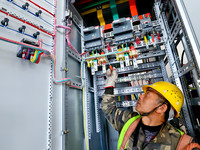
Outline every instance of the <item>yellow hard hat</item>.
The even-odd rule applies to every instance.
[[[166,100],[168,100],[171,105],[175,110],[176,112],[175,117],[179,117],[179,113],[182,107],[184,101],[184,97],[183,94],[179,88],[175,85],[169,82],[164,81],[161,81],[157,82],[151,85],[144,85],[142,88],[145,94],[148,88],[151,88],[155,90],[161,94]]]

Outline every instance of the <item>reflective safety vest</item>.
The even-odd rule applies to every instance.
[[[120,136],[119,137],[117,150],[122,150],[126,149],[126,147],[128,143],[128,141],[131,136],[135,130],[135,129],[139,123],[140,122],[141,116],[139,115],[137,116],[136,116],[128,120],[123,127],[120,133]],[[176,150],[181,150],[185,149],[188,145],[189,144],[191,143],[193,138],[189,136],[183,132],[177,129],[174,131],[178,131],[181,135],[181,138],[179,139],[177,139],[177,145]]]
[[[136,128],[141,118],[141,116],[139,115],[137,116],[136,116],[128,120],[123,127],[120,133],[120,136],[119,137],[117,150],[121,150],[125,149],[124,144],[126,146],[127,143],[129,138],[131,137],[129,135],[128,139],[126,138],[125,140],[124,138],[126,134],[128,129],[131,129],[129,128],[133,122],[137,120],[137,123]]]

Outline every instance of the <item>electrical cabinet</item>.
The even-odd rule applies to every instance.
[[[106,78],[105,74],[107,69],[115,67],[118,73],[118,80],[114,91],[117,108],[133,111],[139,97],[143,93],[142,86],[160,81],[168,81],[178,86],[184,95],[184,104],[179,118],[170,121],[174,126],[183,130],[200,142],[200,120],[199,116],[200,102],[200,56],[198,20],[195,16],[199,12],[198,7],[199,1],[195,0],[191,2],[184,0],[116,0],[106,1],[78,0],[74,1],[40,0],[0,0],[0,46],[1,90],[1,99],[0,112],[2,120],[0,128],[1,138],[1,149],[12,150],[66,150],[70,149],[80,150],[84,149],[99,150],[117,150],[118,134],[106,120],[101,108],[101,102]]]
[[[83,30],[84,34],[85,48],[89,50],[93,50],[102,48],[103,47],[102,44],[102,39],[101,32],[99,27],[88,27],[90,28],[86,28]]]

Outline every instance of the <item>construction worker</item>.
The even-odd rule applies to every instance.
[[[105,114],[106,118],[115,130],[119,131],[120,133],[118,144],[118,150],[125,150],[123,149],[132,150],[182,150],[187,148],[188,150],[193,148],[200,149],[200,146],[196,143],[191,144],[192,138],[181,131],[172,126],[168,121],[168,118],[179,117],[179,113],[183,104],[184,100],[183,94],[177,86],[168,82],[163,81],[157,82],[151,85],[144,85],[142,88],[145,94],[139,96],[136,108],[137,112],[133,112],[116,108],[114,91],[115,83],[117,82],[118,76],[117,72],[115,68],[112,70],[108,69],[106,73],[105,92],[102,97],[102,109]]]

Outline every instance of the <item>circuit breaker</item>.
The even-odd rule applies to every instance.
[[[104,1],[78,0],[74,1],[40,0],[0,0],[0,54],[1,84],[0,88],[2,92],[1,96],[0,115],[2,120],[0,130],[2,137],[0,141],[1,149],[12,150],[36,150],[72,150],[92,149],[99,150],[117,150],[118,133],[109,125],[101,109],[102,96],[105,92],[106,70],[116,68],[118,75],[118,79],[114,91],[116,107],[122,110],[134,111],[139,96],[143,93],[142,86],[152,84],[158,81],[167,81],[177,85],[184,94],[185,103],[178,119],[173,119],[170,123],[183,130],[199,143],[200,123],[199,113],[200,103],[200,65],[199,30],[194,12],[198,14],[198,2],[188,2],[184,0],[116,0]]]
[[[85,49],[88,51],[99,49],[103,47],[102,42],[101,29],[98,27],[88,27],[90,28],[86,28],[83,30],[84,34]]]
[[[116,107],[120,109],[126,109],[130,110],[135,107],[140,95],[143,93],[142,87],[143,85],[152,84],[158,81],[167,81],[176,84],[185,94],[185,100],[188,104],[187,95],[184,91],[185,84],[183,80],[186,76],[181,75],[177,75],[177,71],[182,69],[177,60],[178,59],[174,52],[182,53],[180,49],[176,47],[180,41],[179,31],[181,34],[181,25],[175,20],[175,12],[178,18],[178,12],[176,11],[172,13],[172,4],[167,2],[160,2],[156,1],[152,6],[153,13],[149,13],[137,15],[130,17],[125,17],[114,20],[110,25],[99,26],[102,30],[102,42],[104,46],[100,48],[97,48],[85,55],[85,59],[93,77],[94,87],[95,106],[96,132],[101,132],[102,128],[102,119],[100,119],[102,114],[100,109],[101,98],[105,90],[104,88],[105,80],[105,73],[107,69],[115,67],[118,73],[118,80],[114,91],[116,102]],[[193,122],[191,117],[185,124],[186,127],[191,134],[195,134],[191,129]],[[183,116],[189,114],[191,108],[189,109],[183,106]],[[117,134],[112,135],[107,135],[113,140]],[[180,127],[176,121],[172,121],[178,128]],[[116,147],[114,148],[110,145],[110,149],[116,149]],[[88,42],[84,40],[85,45]],[[181,62],[184,59],[182,55]],[[166,11],[164,15],[163,9]],[[168,15],[172,15],[171,19]],[[170,21],[173,21],[172,25]],[[93,26],[88,28],[94,28]],[[109,130],[113,130],[110,127]]]
[[[114,38],[116,43],[126,43],[132,41],[133,41],[133,37],[132,28],[131,21],[130,19],[122,18],[121,19],[113,21],[112,25],[113,29]]]

